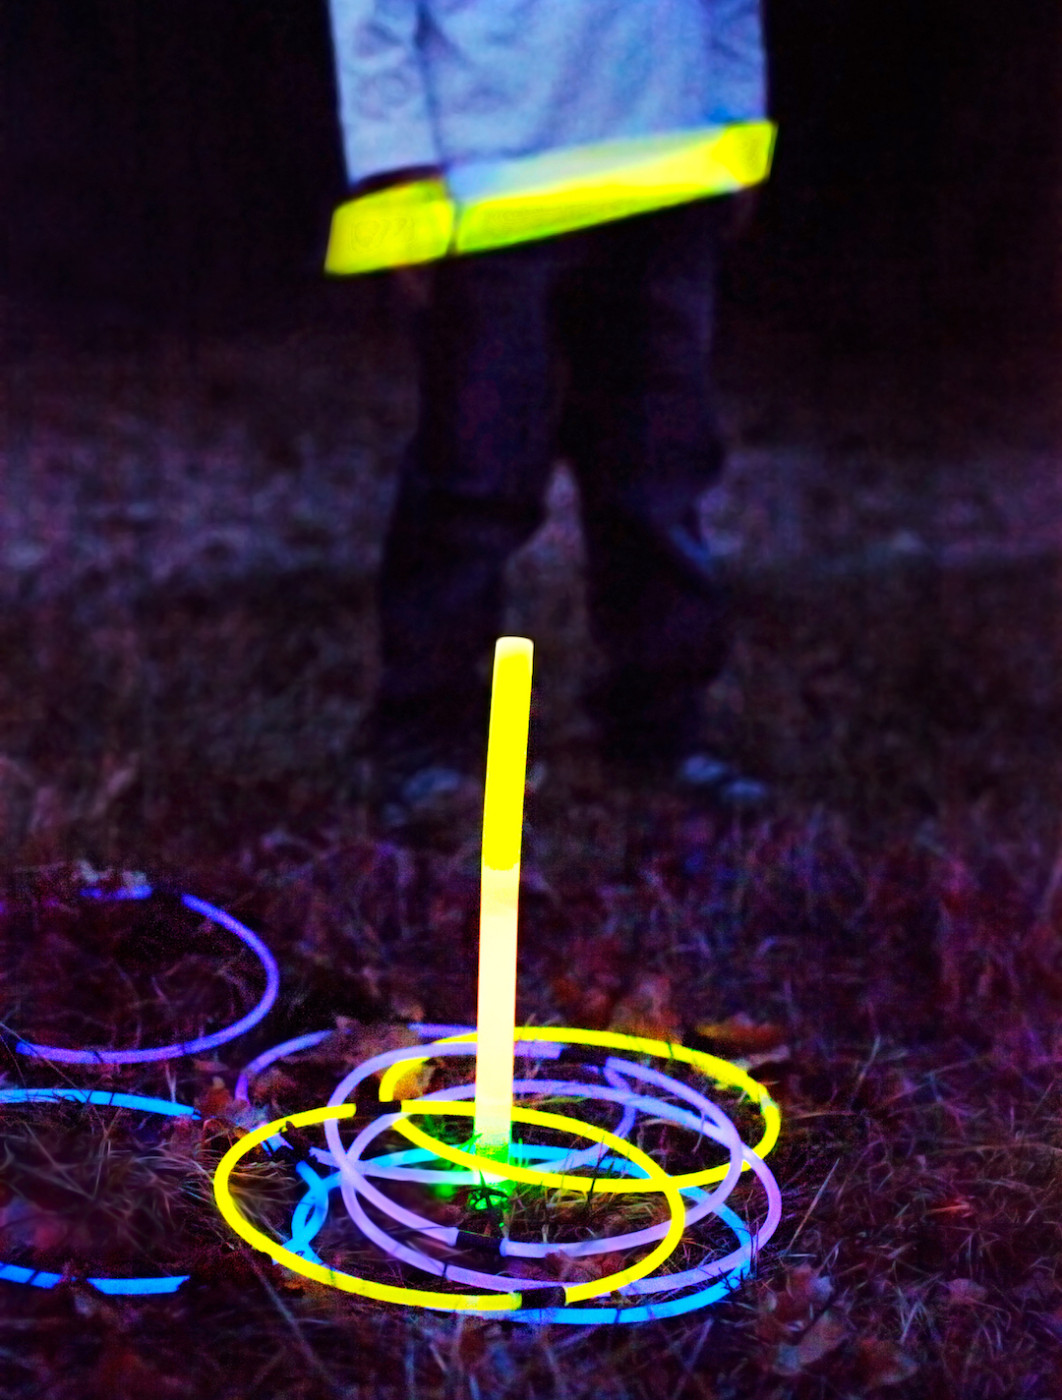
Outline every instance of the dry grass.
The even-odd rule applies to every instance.
[[[730,496],[710,506],[721,531],[785,488],[802,522],[796,535],[754,516],[749,555],[735,554],[746,621],[732,669],[713,691],[716,738],[781,788],[771,817],[736,828],[614,790],[588,756],[572,683],[586,648],[579,592],[571,592],[575,524],[560,481],[555,518],[515,568],[513,623],[542,638],[538,670],[549,781],[529,813],[522,908],[521,1015],[532,1021],[679,1029],[693,1042],[748,1061],[782,1102],[785,1128],[771,1162],[783,1188],[786,1215],[753,1280],[711,1313],[632,1329],[532,1329],[365,1304],[288,1276],[236,1242],[211,1207],[209,1173],[239,1128],[226,1089],[255,1052],[286,1037],[353,1018],[330,1043],[275,1068],[258,1089],[281,1112],[323,1103],[348,1064],[386,1043],[386,1027],[411,1019],[466,1020],[474,1011],[477,853],[472,829],[443,850],[414,852],[370,840],[349,756],[373,681],[371,591],[350,565],[374,533],[401,398],[343,438],[341,404],[367,392],[367,366],[338,382],[320,364],[336,351],[300,341],[290,401],[270,392],[290,351],[225,353],[172,383],[101,362],[69,391],[43,361],[19,372],[34,391],[16,407],[24,471],[18,530],[48,547],[51,572],[27,563],[0,627],[0,812],[11,908],[0,922],[0,1021],[22,1034],[63,1043],[159,1043],[231,1021],[261,992],[256,962],[219,933],[190,946],[179,911],[81,908],[77,861],[168,877],[241,916],[269,941],[282,965],[282,1002],[259,1031],[197,1063],[62,1073],[63,1081],[174,1096],[203,1108],[201,1128],[111,1109],[61,1105],[1,1112],[0,1255],[73,1271],[193,1271],[194,1283],[171,1299],[110,1300],[75,1282],[49,1293],[0,1283],[0,1395],[15,1397],[370,1397],[664,1400],[882,1395],[1047,1400],[1062,1389],[1059,1130],[1058,671],[1052,626],[1059,602],[1053,556],[1004,549],[999,510],[980,516],[999,548],[970,560],[960,548],[973,532],[955,465],[889,455],[858,465],[845,517],[823,480],[860,451],[809,444],[774,479],[752,449],[738,459]],[[517,1191],[509,1207],[528,1231],[618,1228],[614,1201],[583,1208]],[[246,1206],[277,1229],[292,1201],[292,1179],[257,1153],[240,1176]],[[161,531],[166,567],[152,584],[131,505],[190,500],[182,530]],[[339,1263],[397,1277],[350,1234],[333,1226],[320,1245]],[[928,500],[927,549],[877,552]],[[3,1051],[4,1083],[50,1084],[56,1072]],[[294,498],[326,544],[284,534]],[[274,564],[240,553],[240,509]],[[431,1205],[450,1219],[471,1217],[461,1194]],[[360,500],[349,541],[340,550],[336,520]],[[681,1166],[682,1139],[668,1138],[660,1159]],[[213,490],[236,461],[242,486]],[[164,409],[170,450],[151,435]],[[755,1117],[731,1103],[747,1135]]]

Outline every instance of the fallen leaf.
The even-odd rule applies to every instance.
[[[946,1282],[948,1293],[947,1302],[949,1306],[976,1305],[982,1303],[987,1296],[987,1289],[972,1279],[961,1277]]]
[[[807,1320],[826,1306],[833,1294],[833,1285],[828,1276],[819,1274],[812,1266],[802,1265],[790,1270],[784,1291],[775,1295],[775,1312],[780,1321],[787,1323],[801,1322]]]
[[[731,1055],[731,1062],[748,1071],[753,1071],[765,1065],[780,1065],[790,1060],[791,1052],[788,1046],[780,1045],[776,1049],[742,1056]]]
[[[295,1077],[277,1065],[268,1066],[263,1073],[255,1078],[249,1089],[252,1102],[258,1104],[291,1102],[300,1085]]]
[[[579,1258],[557,1251],[544,1255],[543,1262],[547,1271],[546,1276],[554,1278],[563,1283],[579,1284],[596,1281],[622,1269],[625,1257],[622,1252],[590,1255]]]
[[[772,1370],[777,1374],[794,1375],[820,1360],[841,1345],[846,1336],[847,1328],[843,1318],[833,1310],[826,1309],[804,1333],[795,1345],[785,1344],[778,1347]]]
[[[572,939],[567,947],[563,966],[551,978],[551,990],[569,1024],[594,1029],[603,1029],[608,1026],[612,1012],[626,983],[625,950],[617,938],[610,936],[585,936]]]
[[[316,1048],[319,1057],[335,1057],[361,1062],[392,1050],[425,1044],[423,1038],[403,1025],[379,1023],[369,1025],[344,1017],[337,1016],[337,1030]],[[385,1072],[381,1070],[375,1072],[378,1078]]]
[[[202,1126],[200,1121],[189,1116],[183,1116],[173,1120],[167,1139],[167,1153],[179,1162],[190,1164],[195,1161],[202,1144]]]
[[[486,1329],[478,1319],[470,1318],[459,1314],[455,1331],[453,1347],[454,1353],[459,1363],[466,1372],[475,1370],[485,1359],[487,1352],[488,1335]]]
[[[682,1020],[672,1003],[672,980],[665,974],[643,972],[635,981],[632,987],[613,1008],[609,1029],[622,1033],[669,1041],[682,1040]]]
[[[857,1351],[863,1387],[867,1390],[901,1383],[911,1377],[918,1370],[918,1364],[911,1355],[894,1342],[884,1340],[868,1339],[857,1343]]]
[[[236,1100],[219,1076],[214,1076],[211,1085],[195,1099],[194,1105],[199,1112],[204,1125],[209,1121],[218,1121],[247,1130],[253,1129],[259,1123],[259,1116],[252,1106],[244,1102]]]
[[[151,1395],[160,1400],[181,1395],[184,1391],[184,1384],[177,1377],[164,1374],[143,1357],[134,1345],[118,1337],[110,1337],[105,1342],[102,1353],[97,1363],[88,1395],[107,1399],[119,1395]]]
[[[234,1105],[235,1101],[230,1092],[219,1077],[215,1077],[210,1086],[195,1099],[195,1106],[202,1116],[223,1116],[227,1108]]]
[[[768,1051],[783,1045],[786,1038],[786,1029],[772,1023],[755,1023],[744,1013],[740,1012],[719,1023],[700,1023],[693,1028],[697,1034],[724,1047],[733,1054],[754,1054]]]
[[[845,1338],[847,1329],[843,1318],[834,1310],[826,1309],[803,1335],[797,1345],[796,1350],[802,1366],[809,1366],[837,1348]]]
[[[430,1064],[414,1065],[402,1071],[394,1082],[393,1097],[397,1101],[419,1098],[428,1090],[434,1075],[434,1067]]]
[[[615,998],[605,988],[582,985],[576,978],[562,977],[553,980],[552,991],[567,1020],[590,1029],[603,1029],[608,1025]]]

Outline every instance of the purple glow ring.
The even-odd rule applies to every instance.
[[[456,1227],[442,1227],[391,1200],[366,1180],[368,1176],[430,1184],[478,1184],[477,1173],[391,1167],[372,1168],[371,1160],[360,1160],[362,1147],[381,1129],[365,1128],[348,1150],[343,1148],[336,1119],[324,1123],[330,1154],[312,1153],[340,1170],[344,1186],[359,1191],[400,1225],[434,1236],[452,1247],[458,1239]],[[729,1147],[730,1159],[723,1183],[696,1208],[698,1219],[726,1199],[742,1169],[741,1140],[727,1115],[702,1094],[665,1075],[609,1056],[605,1069],[612,1074],[613,1088],[584,1085],[587,1095],[624,1104],[623,1122],[614,1130],[619,1137],[628,1135],[639,1107],[659,1113],[671,1107],[633,1095],[616,1073],[619,1067],[668,1089],[700,1110],[699,1129],[705,1131],[705,1116],[716,1125],[707,1134]],[[416,1047],[385,1053],[354,1068],[331,1095],[329,1107],[344,1102],[360,1082],[376,1070],[419,1055]],[[590,1241],[564,1248],[564,1252],[580,1255],[634,1247],[650,1240],[647,1231],[608,1241]],[[571,1153],[556,1170],[567,1171],[578,1165],[591,1165],[603,1157],[600,1146]],[[471,1096],[474,1084],[420,1096],[428,1100]],[[527,1080],[513,1085],[520,1093],[534,1093],[537,1087],[552,1093],[556,1082]],[[511,1245],[501,1252],[536,1257],[547,1251],[538,1246]],[[538,1044],[518,1042],[514,1053],[525,1056],[538,1053]],[[564,1042],[541,1042],[550,1058],[558,1058]],[[455,1045],[435,1044],[429,1047],[431,1054],[453,1054]],[[667,1228],[666,1223],[652,1239],[661,1239]],[[577,1087],[580,1081],[562,1081],[566,1087]],[[476,1048],[465,1042],[463,1048],[472,1054]],[[348,1192],[344,1189],[344,1199],[351,1214]],[[688,1113],[680,1120],[689,1127]]]
[[[371,1159],[363,1160],[362,1153],[369,1143],[401,1115],[388,1114],[370,1123],[355,1139],[345,1156],[348,1167],[354,1161],[360,1179],[357,1184],[341,1169],[341,1189],[348,1213],[359,1229],[386,1251],[414,1266],[464,1284],[506,1290],[516,1282],[536,1287],[534,1281],[516,1280],[499,1274],[488,1275],[454,1265],[445,1265],[413,1247],[393,1240],[369,1220],[358,1199],[359,1192],[394,1220],[453,1247],[460,1245],[460,1232],[453,1227],[443,1227],[400,1206],[375,1189],[362,1175],[372,1173]],[[698,1119],[685,1110],[614,1088],[569,1081],[526,1081],[514,1081],[514,1093],[575,1091],[589,1098],[621,1102],[625,1099],[632,1108],[655,1112],[689,1127],[697,1127],[730,1149],[729,1173],[711,1193],[695,1188],[700,1199],[687,1215],[688,1227],[722,1206],[741,1174],[744,1147],[732,1123],[712,1104],[712,1108],[725,1125],[705,1127],[703,1112]],[[540,1258],[553,1252],[576,1258],[595,1253],[623,1251],[658,1242],[668,1232],[666,1223],[617,1236],[568,1244],[499,1242],[498,1254],[503,1257]],[[423,1101],[473,1097],[474,1083],[421,1096]],[[668,1278],[663,1287],[682,1287]],[[729,1260],[721,1272],[731,1268]]]
[[[385,1069],[402,1060],[432,1058],[462,1054],[475,1056],[475,1042],[452,1042],[410,1047],[382,1053],[356,1066],[337,1086],[328,1102],[328,1106],[335,1107],[345,1102],[358,1084],[379,1069]],[[455,1185],[479,1185],[480,1173],[469,1170],[419,1172],[415,1169],[381,1168],[377,1175],[405,1181]],[[323,1157],[314,1149],[314,1155],[342,1170],[345,1177],[348,1170],[360,1179],[361,1174],[350,1168],[344,1169],[345,1152],[336,1119],[323,1122],[329,1153]],[[559,1059],[565,1043],[557,1041],[519,1041],[514,1044],[514,1056]],[[592,1164],[602,1153],[601,1145],[595,1144],[590,1148],[572,1151],[557,1170],[567,1171],[579,1166]],[[625,1136],[633,1122],[633,1111],[628,1119],[626,1111],[622,1123],[614,1130],[617,1136]]]
[[[331,1029],[301,1035],[269,1048],[249,1063],[241,1072],[233,1092],[235,1100],[249,1103],[250,1081],[278,1060],[315,1046],[337,1032]],[[410,1023],[407,1029],[428,1039],[473,1032],[475,1026]]]
[[[257,935],[226,912],[190,894],[180,894],[179,898],[186,908],[223,927],[244,942],[258,957],[266,973],[266,988],[258,1004],[242,1018],[223,1030],[188,1041],[154,1049],[120,1051],[95,1049],[78,1050],[44,1045],[18,1040],[13,1049],[18,1053],[55,1062],[86,1064],[126,1064],[159,1061],[202,1052],[234,1039],[259,1023],[275,1003],[279,989],[279,971],[275,959],[265,944]],[[111,894],[93,890],[81,891],[85,897],[107,900],[147,899],[155,892],[149,884]]]
[[[781,1218],[781,1196],[774,1174],[752,1149],[740,1142],[737,1175],[742,1161],[747,1162],[764,1187],[768,1202],[768,1216],[746,1242],[723,1257],[679,1273],[653,1276],[628,1285],[618,1291],[625,1294],[646,1294],[703,1285],[749,1266],[776,1230]],[[483,1272],[443,1262],[389,1236],[369,1219],[358,1199],[358,1192],[344,1179],[339,1182],[348,1213],[358,1229],[391,1256],[455,1283],[507,1292],[516,1283],[522,1289],[554,1286],[554,1281],[525,1279]],[[568,1257],[580,1257],[592,1251],[584,1246],[596,1246],[595,1252],[627,1250],[663,1237],[667,1225],[616,1237],[573,1245],[551,1244],[514,1246],[510,1240],[500,1241],[500,1257],[539,1257],[559,1252]],[[683,1190],[702,1198],[687,1216],[687,1224],[726,1209],[724,1200],[708,1202],[703,1188],[692,1187]],[[402,1115],[389,1114],[371,1124],[357,1140],[360,1148]],[[595,1097],[602,1093],[600,1086],[587,1085],[588,1097]],[[442,1238],[440,1227],[436,1226],[437,1238]]]
[[[233,1092],[236,1100],[249,1103],[250,1080],[280,1059],[321,1043],[334,1032],[329,1029],[300,1035],[270,1048],[260,1054],[242,1070]],[[439,1185],[442,1181],[474,1185],[480,1180],[474,1172],[443,1172],[396,1168],[391,1169],[379,1168],[380,1176],[392,1175],[397,1179]],[[412,1046],[385,1053],[359,1066],[353,1072],[355,1085],[379,1068],[386,1068],[402,1058],[423,1058],[423,1047]],[[555,1042],[520,1042],[513,1047],[517,1057],[558,1058],[563,1047]],[[430,1037],[439,1034],[458,1034],[469,1028],[458,1026],[421,1026],[413,1023],[409,1029]],[[326,1166],[334,1166],[332,1152],[312,1147],[309,1154]],[[267,1148],[288,1146],[282,1135],[278,1134],[267,1142]],[[624,1137],[633,1121],[633,1112],[629,1120],[625,1117],[617,1132]],[[599,1150],[596,1146],[575,1156],[588,1158]],[[456,1045],[440,1052],[444,1054],[460,1053],[462,1046]]]
[[[335,1032],[331,1030],[324,1030],[295,1037],[270,1048],[260,1054],[241,1071],[233,1092],[234,1099],[240,1102],[249,1103],[250,1080],[256,1077],[275,1062],[290,1055],[318,1045]]]

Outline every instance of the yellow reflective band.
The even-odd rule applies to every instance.
[[[712,157],[722,169],[728,169],[740,188],[765,181],[770,173],[777,130],[773,123],[762,121],[737,124],[727,127],[718,138],[713,148]]]
[[[229,1184],[232,1170],[253,1148],[286,1129],[355,1117],[355,1104],[311,1109],[262,1125],[238,1140],[220,1161],[213,1179],[214,1198],[224,1219],[241,1238],[285,1268],[325,1285],[380,1301],[455,1311],[509,1312],[524,1307],[534,1308],[535,1290],[529,1290],[526,1298],[520,1293],[459,1294],[386,1285],[311,1262],[285,1248],[249,1223],[236,1206]],[[634,1146],[604,1130],[561,1116],[516,1108],[513,1118],[590,1138],[630,1158],[649,1173],[649,1181],[640,1182],[643,1191],[662,1190],[672,1211],[670,1228],[662,1243],[637,1265],[587,1284],[564,1286],[565,1303],[604,1295],[646,1276],[668,1257],[680,1241],[685,1222],[685,1210],[678,1191],[655,1162]],[[473,1104],[445,1105],[446,1111],[473,1113]],[[411,1111],[430,1112],[435,1105],[415,1104]],[[414,1125],[397,1120],[395,1127],[416,1132]],[[492,1171],[509,1175],[513,1169],[492,1164]]]
[[[441,258],[449,252],[468,254],[553,236],[706,197],[730,193],[769,178],[777,126],[766,120],[626,139],[453,168],[453,194],[441,180],[423,181],[361,197],[338,206],[333,218],[324,270],[337,275],[362,273]]]
[[[778,1106],[764,1087],[738,1066],[702,1051],[692,1050],[680,1044],[626,1035],[617,1032],[585,1030],[576,1028],[525,1026],[514,1028],[514,1041],[559,1042],[600,1047],[689,1063],[719,1086],[736,1090],[756,1103],[765,1123],[762,1139],[751,1149],[763,1160],[774,1147],[780,1134],[781,1118]],[[380,1079],[379,1097],[383,1101],[393,1101],[396,1084],[402,1076],[427,1063],[430,1055],[421,1058],[404,1060],[388,1068]],[[681,1189],[723,1179],[727,1169],[723,1165],[671,1179]],[[441,1038],[440,1044],[476,1042],[476,1032]],[[632,1185],[610,1184],[609,1190],[629,1190],[638,1184],[635,1180]],[[743,1163],[743,1170],[749,1170],[748,1163]]]
[[[454,233],[455,207],[442,180],[432,179],[398,186],[345,202],[333,214],[324,270],[333,275],[366,273],[392,267],[422,263],[442,258],[450,246]]]
[[[761,121],[702,134],[674,133],[578,148],[512,161],[497,183],[503,188],[458,203],[455,252],[467,254],[558,235],[715,195],[729,193],[767,178],[773,149],[774,126]]]

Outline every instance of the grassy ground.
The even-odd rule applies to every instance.
[[[339,332],[187,351],[161,342],[101,356],[40,343],[8,368],[5,610],[0,618],[0,843],[10,886],[1,931],[0,1021],[27,1037],[64,1043],[159,1043],[232,1021],[261,994],[255,960],[172,910],[138,925],[127,908],[90,916],[69,897],[85,870],[145,870],[228,908],[267,938],[282,965],[282,999],[261,1028],[201,1061],[100,1072],[34,1065],[2,1048],[4,1084],[119,1086],[200,1105],[201,1128],[76,1106],[1,1112],[0,1256],[73,1272],[194,1271],[195,1284],[175,1297],[124,1302],[75,1283],[47,1293],[0,1282],[0,1396],[214,1396],[614,1397],[1052,1397],[1062,1388],[1058,1065],[1062,965],[1058,926],[1058,502],[1051,416],[986,363],[956,358],[944,383],[894,364],[808,365],[799,346],[748,344],[723,376],[734,468],[704,515],[739,584],[742,641],[710,698],[718,745],[778,785],[778,807],[757,823],[689,822],[666,804],[617,790],[596,762],[578,682],[592,664],[578,582],[577,502],[561,470],[545,530],[514,564],[511,625],[536,638],[545,783],[527,815],[519,1014],[531,1021],[665,1031],[750,1064],[783,1105],[783,1135],[771,1158],[786,1212],[753,1280],[709,1313],[633,1329],[533,1329],[366,1304],[289,1277],[233,1238],[210,1204],[209,1172],[241,1127],[230,1092],[240,1066],[283,1037],[337,1025],[335,1039],[280,1066],[258,1086],[262,1102],[288,1112],[322,1103],[350,1062],[388,1043],[396,1023],[473,1017],[478,857],[474,822],[444,849],[415,852],[371,840],[350,756],[374,679],[371,571],[397,446],[413,405],[401,345],[377,332],[370,354]],[[292,1195],[284,1170],[255,1158],[241,1182],[247,1207],[279,1226]],[[335,1233],[332,1260],[392,1278],[351,1234]],[[659,1142],[661,1161],[681,1166],[681,1141]],[[556,1206],[551,1229],[576,1228]]]

